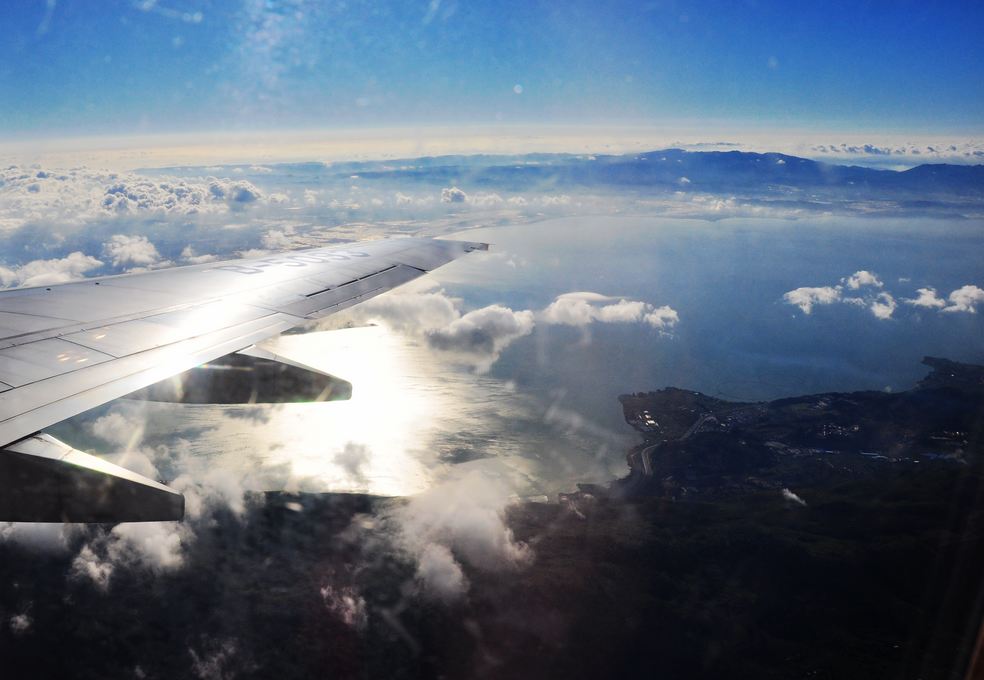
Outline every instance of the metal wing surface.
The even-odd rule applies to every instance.
[[[403,238],[304,250],[257,258],[221,262],[0,292],[0,448],[60,421],[191,368],[239,350],[309,320],[325,316],[399,286],[473,250],[488,248],[485,244],[443,240]]]

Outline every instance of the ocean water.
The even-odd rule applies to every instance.
[[[909,388],[927,371],[919,362],[924,355],[938,355],[960,361],[984,362],[984,320],[980,313],[944,313],[907,304],[919,288],[934,287],[941,297],[966,284],[984,287],[984,223],[832,218],[817,220],[736,219],[717,222],[628,217],[612,219],[562,219],[514,228],[475,230],[468,237],[492,242],[495,250],[526,266],[511,267],[500,259],[489,264],[465,258],[434,275],[448,278],[446,289],[476,305],[502,300],[517,308],[541,308],[559,293],[583,290],[670,306],[679,312],[680,322],[668,338],[638,325],[595,324],[586,341],[577,330],[555,327],[541,327],[530,342],[514,344],[491,373],[537,390],[556,388],[565,390],[572,405],[587,412],[598,412],[617,394],[674,385],[733,399],[755,400],[826,391]],[[783,300],[783,293],[802,286],[833,286],[860,269],[876,273],[884,286],[844,290],[844,297],[889,292],[898,303],[891,319],[877,319],[869,309],[843,303],[814,307],[809,316]]]
[[[433,273],[434,282],[467,310],[498,303],[516,310],[542,310],[563,292],[586,291],[674,308],[680,322],[666,333],[642,323],[595,323],[581,328],[538,323],[532,333],[513,342],[485,375],[475,374],[417,339],[378,328],[344,330],[282,337],[276,349],[352,381],[355,391],[350,402],[272,406],[195,406],[122,402],[112,405],[143,424],[145,445],[183,451],[170,474],[226,470],[248,488],[311,491],[364,491],[386,495],[413,494],[467,468],[505,477],[518,495],[552,495],[582,482],[604,482],[626,473],[625,452],[639,437],[623,422],[617,395],[674,385],[737,400],[760,400],[805,393],[909,388],[927,371],[919,362],[925,354],[972,362],[984,362],[984,313],[943,312],[904,303],[920,288],[934,287],[942,297],[965,284],[984,286],[984,224],[964,222],[832,218],[794,221],[758,219],[699,221],[626,216],[617,218],[570,218],[468,231],[460,237],[493,243],[491,255],[471,255]],[[844,286],[844,296],[891,294],[898,304],[890,319],[877,319],[867,306],[843,303],[815,307],[809,315],[784,301],[783,294],[800,286]],[[862,269],[876,274],[883,285],[851,291],[840,280]]]

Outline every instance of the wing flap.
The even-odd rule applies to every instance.
[[[53,522],[104,522],[181,520],[184,513],[184,499],[181,494],[161,484],[99,458],[75,449],[48,435],[34,435],[0,449],[0,521]]]

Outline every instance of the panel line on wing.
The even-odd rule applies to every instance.
[[[303,297],[310,298],[323,293],[339,289],[374,276],[376,276],[397,268],[398,265],[391,265],[391,266],[369,274],[332,286],[307,294]]]

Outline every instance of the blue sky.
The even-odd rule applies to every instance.
[[[471,2],[226,2],[53,2],[9,2],[0,12],[0,138],[234,130],[488,124],[657,124],[665,122],[736,126],[974,134],[984,129],[984,4],[888,1],[829,3],[769,2]]]

